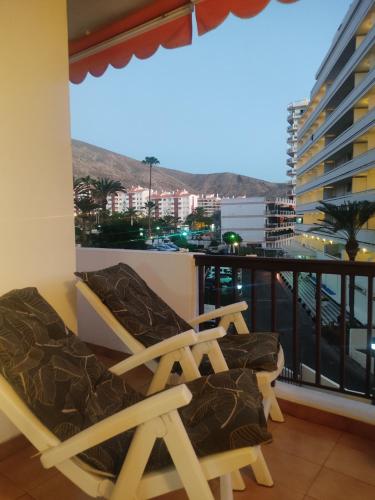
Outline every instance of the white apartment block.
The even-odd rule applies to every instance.
[[[264,197],[243,197],[241,198],[233,198],[223,199],[221,203],[221,233],[232,231],[237,233],[242,237],[244,245],[249,244],[258,244],[265,248],[281,248],[291,243],[294,234],[293,227],[295,219],[295,205],[294,201],[287,198],[281,198],[267,199]]]
[[[287,120],[289,124],[287,128],[288,136],[287,140],[288,146],[287,152],[288,156],[287,163],[287,174],[290,178],[288,182],[289,187],[288,196],[294,200],[295,200],[296,193],[295,189],[297,176],[296,171],[296,165],[297,161],[296,154],[298,146],[298,136],[297,136],[301,120],[306,110],[309,103],[307,98],[290,103],[287,108],[288,111]]]
[[[154,213],[156,218],[163,217],[169,215],[177,218],[183,221],[187,216],[193,212],[197,205],[198,196],[185,191],[178,191],[170,193],[170,192],[155,193],[151,196],[151,200],[155,203],[155,209]]]
[[[207,194],[205,195],[203,194],[198,196],[197,204],[198,208],[203,208],[206,216],[212,216],[215,212],[220,211],[221,207],[221,198],[216,194]]]

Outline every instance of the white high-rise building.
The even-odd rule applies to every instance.
[[[260,245],[264,248],[280,248],[289,245],[294,235],[295,207],[295,202],[288,198],[279,198],[267,199],[264,197],[244,197],[240,198],[230,198],[222,200],[221,209],[221,234],[232,231],[239,234],[243,240],[243,244],[256,244]]]

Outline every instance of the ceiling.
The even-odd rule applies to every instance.
[[[74,40],[83,37],[104,26],[112,23],[117,20],[125,17],[130,13],[149,4],[153,3],[153,0],[68,0],[68,28],[69,40]]]

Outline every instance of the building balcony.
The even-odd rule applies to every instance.
[[[306,133],[319,115],[325,108],[334,95],[352,73],[360,62],[371,49],[375,42],[375,26],[366,36],[362,43],[336,77],[333,83],[327,91],[326,94],[311,114],[306,120],[306,121],[301,127],[298,133],[300,139]],[[312,91],[312,95],[321,87],[323,80],[318,79]],[[365,1],[369,4],[369,0]]]
[[[293,178],[289,180],[288,180],[287,184],[290,186],[296,186],[296,179],[295,177]]]
[[[316,188],[345,180],[357,175],[373,167],[375,160],[375,149],[371,149],[365,153],[357,156],[351,160],[340,165],[321,176],[313,180],[302,185],[297,188],[297,194],[301,194]]]
[[[307,140],[302,147],[298,150],[298,154],[301,156],[330,130],[332,126],[338,122],[349,110],[353,109],[361,98],[375,86],[375,68],[373,68],[361,82],[343,99],[335,110],[329,115],[321,126],[315,131],[313,140]]]
[[[299,170],[299,175],[300,175],[310,170],[320,163],[321,163],[347,146],[355,142],[356,139],[368,131],[368,130],[375,125],[375,108],[373,108],[361,119],[356,122],[328,144],[303,165]]]
[[[287,149],[287,154],[291,156],[291,157],[295,157],[294,156],[297,151],[297,147],[295,146],[293,146]]]
[[[301,467],[301,475],[307,490],[317,499],[326,500],[313,491],[315,481],[320,481],[318,471],[324,471],[324,480],[330,470],[336,490],[344,479],[344,453],[352,453],[353,459],[348,462],[348,475],[353,479],[353,468],[359,456],[341,443],[337,451],[337,473],[333,460],[335,445],[342,437],[342,421],[347,427],[354,417],[353,428],[365,428],[369,435],[373,409],[366,394],[366,369],[356,367],[356,371],[364,374],[358,379],[352,378],[353,361],[345,354],[345,380],[342,384],[340,368],[340,356],[344,355],[340,345],[328,345],[325,335],[312,318],[320,313],[318,305],[312,314],[306,314],[306,305],[303,301],[303,277],[312,273],[318,277],[334,273],[339,277],[344,273],[355,270],[357,276],[369,272],[368,265],[333,262],[227,256],[212,256],[177,253],[157,254],[145,251],[93,249],[78,248],[77,253],[77,270],[95,270],[123,261],[135,268],[154,290],[161,296],[184,318],[192,317],[197,312],[203,312],[236,300],[246,300],[249,304],[250,331],[283,330],[281,340],[287,360],[282,380],[277,383],[276,391],[281,403],[285,402],[285,407],[291,414],[304,410],[304,419],[314,418],[318,407],[321,420],[333,413],[332,424],[339,428],[326,430],[319,424],[310,424],[315,426],[309,437],[306,424],[286,414],[287,424],[271,424],[270,430],[274,435],[274,443],[265,447],[264,452],[275,480],[274,492],[282,491],[286,468],[290,467],[291,478],[296,476],[296,466]],[[78,296],[79,335],[83,340],[112,350],[106,352],[123,351],[123,346],[113,334],[95,315],[83,298]],[[212,291],[198,282],[202,266],[222,266],[227,269],[234,268],[242,273],[242,289]],[[362,499],[366,500],[364,479],[371,477],[371,460],[362,454],[358,468],[358,485],[361,485]],[[252,498],[263,490],[246,479],[249,492],[235,493],[233,498]],[[130,374],[129,383],[145,386],[148,370]],[[280,277],[283,272],[295,273],[299,287],[288,286]],[[278,236],[270,241],[270,245],[287,244],[291,234]],[[320,339],[320,349],[323,354],[319,359],[315,345],[316,331]],[[284,481],[289,495],[293,493],[293,486],[289,477]],[[45,486],[51,496],[51,482],[58,479],[47,477]],[[342,393],[356,393],[356,400],[346,398]],[[293,348],[293,338],[303,347],[302,351]],[[329,456],[331,461],[325,469],[320,462]],[[113,365],[125,355],[117,353]],[[74,498],[70,484],[67,498]],[[333,358],[326,359],[327,352],[334,352]],[[279,451],[274,452],[274,445],[280,446]],[[322,294],[321,310],[325,307]],[[311,480],[306,480],[306,475],[311,473]],[[69,486],[59,483],[59,489]],[[287,427],[290,423],[294,423],[294,429]],[[176,282],[185,284],[176,288]],[[324,441],[317,443],[323,435]],[[371,265],[370,272],[375,272]]]
[[[288,166],[293,167],[294,167],[295,163],[296,165],[296,160],[293,158],[288,158],[286,163],[287,163]]]
[[[291,176],[296,176],[297,174],[297,172],[295,168],[292,168],[287,170],[287,175],[293,177]]]
[[[324,201],[330,203],[337,205],[341,205],[345,202],[364,201],[375,201],[375,190],[366,190],[364,191],[347,193],[344,195],[335,197],[325,198]],[[319,204],[319,201],[314,201],[312,202],[300,204],[299,202],[296,206],[296,212],[300,213],[309,212],[317,212],[316,208]]]

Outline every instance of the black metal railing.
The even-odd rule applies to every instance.
[[[216,308],[234,301],[246,300],[249,306],[245,319],[251,331],[280,331],[281,341],[286,357],[286,368],[288,375],[294,382],[375,399],[375,376],[372,372],[375,352],[371,347],[373,331],[373,280],[375,276],[375,264],[369,263],[322,260],[277,259],[273,258],[195,255],[195,263],[198,268],[199,310],[202,314],[208,306]],[[349,337],[356,331],[365,331],[365,342],[360,350],[366,361],[362,364],[349,354]],[[368,295],[362,302],[363,313],[359,320],[354,313],[355,289],[355,280],[359,278],[366,283],[364,295]],[[337,281],[337,290],[333,293],[322,280],[330,276]],[[224,270],[226,276],[231,274],[232,280],[222,278]],[[209,272],[210,278],[206,280]]]

